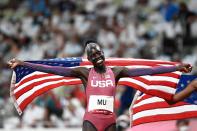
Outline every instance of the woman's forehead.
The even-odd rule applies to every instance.
[[[92,48],[96,48],[97,50],[101,48],[100,47],[98,44],[94,43],[90,43],[86,46],[91,49]]]
[[[100,49],[92,48],[90,52],[92,53],[90,54],[94,54],[100,52],[102,51]]]
[[[90,43],[89,45],[88,43],[87,50],[90,54],[91,51],[91,53],[96,52],[100,51],[99,52],[101,51],[101,48],[98,44],[94,43]]]

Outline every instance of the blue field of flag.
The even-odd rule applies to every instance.
[[[29,62],[37,64],[40,64],[52,66],[57,66],[68,67],[72,67],[79,66],[82,61],[82,58],[80,57],[72,57],[68,58],[61,58],[49,59],[43,60],[31,61],[27,61],[25,62]],[[18,83],[21,79],[27,75],[28,75],[34,72],[35,70],[29,68],[24,66],[18,66],[13,70],[15,71],[17,76],[16,77],[16,83]]]
[[[193,80],[197,78],[197,76],[193,75],[182,75],[178,84],[177,90],[176,93],[180,92],[181,91]],[[186,99],[184,101],[191,104],[197,104],[197,91],[194,92]]]

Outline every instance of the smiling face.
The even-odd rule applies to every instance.
[[[103,66],[104,64],[105,59],[104,54],[101,48],[98,44],[94,43],[89,43],[86,48],[88,59],[95,67]]]

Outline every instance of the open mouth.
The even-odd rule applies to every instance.
[[[104,60],[100,59],[96,62],[99,64],[103,62],[102,61]]]
[[[99,58],[96,62],[97,64],[101,64],[103,61],[103,59]]]

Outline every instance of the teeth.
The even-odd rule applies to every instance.
[[[102,61],[100,58],[97,62],[97,63],[101,63]]]

